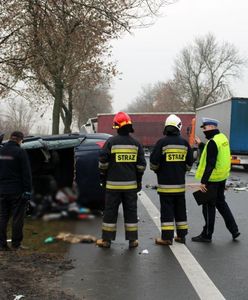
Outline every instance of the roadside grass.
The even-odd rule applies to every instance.
[[[55,237],[61,232],[65,231],[68,232],[72,232],[76,225],[76,221],[68,220],[44,221],[40,219],[32,219],[26,218],[25,220],[23,233],[24,233],[23,245],[28,248],[25,252],[33,252],[55,254],[59,254],[64,255],[67,251],[70,245],[71,244],[61,241],[56,241]],[[55,239],[49,243],[45,243],[45,241],[49,236]],[[8,238],[11,239],[10,227],[8,233]]]

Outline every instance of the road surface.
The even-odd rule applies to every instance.
[[[201,209],[195,202],[192,196],[192,189],[187,190],[187,201],[188,221],[190,227],[186,245],[174,244],[170,247],[158,246],[154,244],[154,238],[160,236],[159,199],[156,190],[144,187],[148,184],[156,184],[156,177],[151,171],[146,170],[143,183],[143,189],[139,196],[138,209],[139,219],[139,238],[140,244],[138,248],[129,250],[127,241],[124,240],[124,232],[122,208],[119,213],[117,239],[112,244],[111,249],[102,249],[90,244],[73,244],[68,255],[73,261],[75,268],[64,275],[63,286],[73,290],[79,299],[136,300],[165,299],[170,300],[193,299],[248,299],[248,287],[247,283],[248,265],[247,253],[248,245],[248,191],[237,192],[229,188],[226,193],[227,201],[235,217],[241,231],[241,235],[238,241],[234,242],[226,228],[221,217],[217,212],[215,231],[211,245],[191,242],[191,237],[199,234],[202,230],[203,220]],[[100,238],[101,232],[101,216],[93,220],[78,223],[75,233],[91,234]],[[248,174],[241,169],[237,169],[231,173],[231,178],[238,179],[244,182],[248,182]],[[194,182],[194,176],[187,176],[187,182]]]

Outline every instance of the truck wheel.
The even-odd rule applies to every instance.
[[[248,164],[242,166],[245,168],[243,169],[248,170]]]

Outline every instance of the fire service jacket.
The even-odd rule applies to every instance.
[[[141,180],[146,167],[146,162],[143,149],[140,143],[133,138],[132,136],[128,135],[116,135],[118,136],[111,137],[107,140],[100,154],[99,161],[99,166],[101,179],[106,182],[106,190],[111,191],[132,191],[140,189],[141,184]]]
[[[176,194],[185,192],[185,175],[186,171],[190,169],[193,163],[193,155],[192,150],[188,142],[179,135],[170,135],[164,137],[157,142],[152,153],[150,157],[150,168],[157,174],[158,184],[157,192],[164,194]]]

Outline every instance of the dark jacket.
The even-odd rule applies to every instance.
[[[8,141],[0,150],[0,194],[21,194],[24,192],[31,192],[32,186],[32,179],[30,163],[27,154],[25,150],[21,148],[19,144],[13,141]]]
[[[209,141],[207,145],[207,151],[206,166],[204,173],[202,177],[201,182],[203,184],[207,184],[212,172],[214,169],[216,164],[218,152],[218,149],[216,144],[214,140],[212,139],[215,135],[220,133],[221,132],[217,129],[213,129],[215,130],[210,130],[208,133],[208,137]],[[200,153],[202,153],[204,148],[206,145],[205,143],[200,143],[199,147],[200,151]]]
[[[156,144],[151,154],[150,159],[150,168],[157,174],[158,184],[158,193],[174,194],[183,193],[185,192],[185,175],[186,171],[190,169],[193,163],[193,157],[192,150],[190,146],[186,140],[182,138],[179,134],[171,134],[160,139]]]
[[[129,135],[119,135],[112,137],[107,140],[100,155],[99,160],[99,165],[100,173],[105,176],[106,182],[106,189],[113,191],[126,191],[135,190],[139,189],[139,185],[141,181],[144,171],[146,167],[146,162],[143,149],[140,143],[133,138]]]

